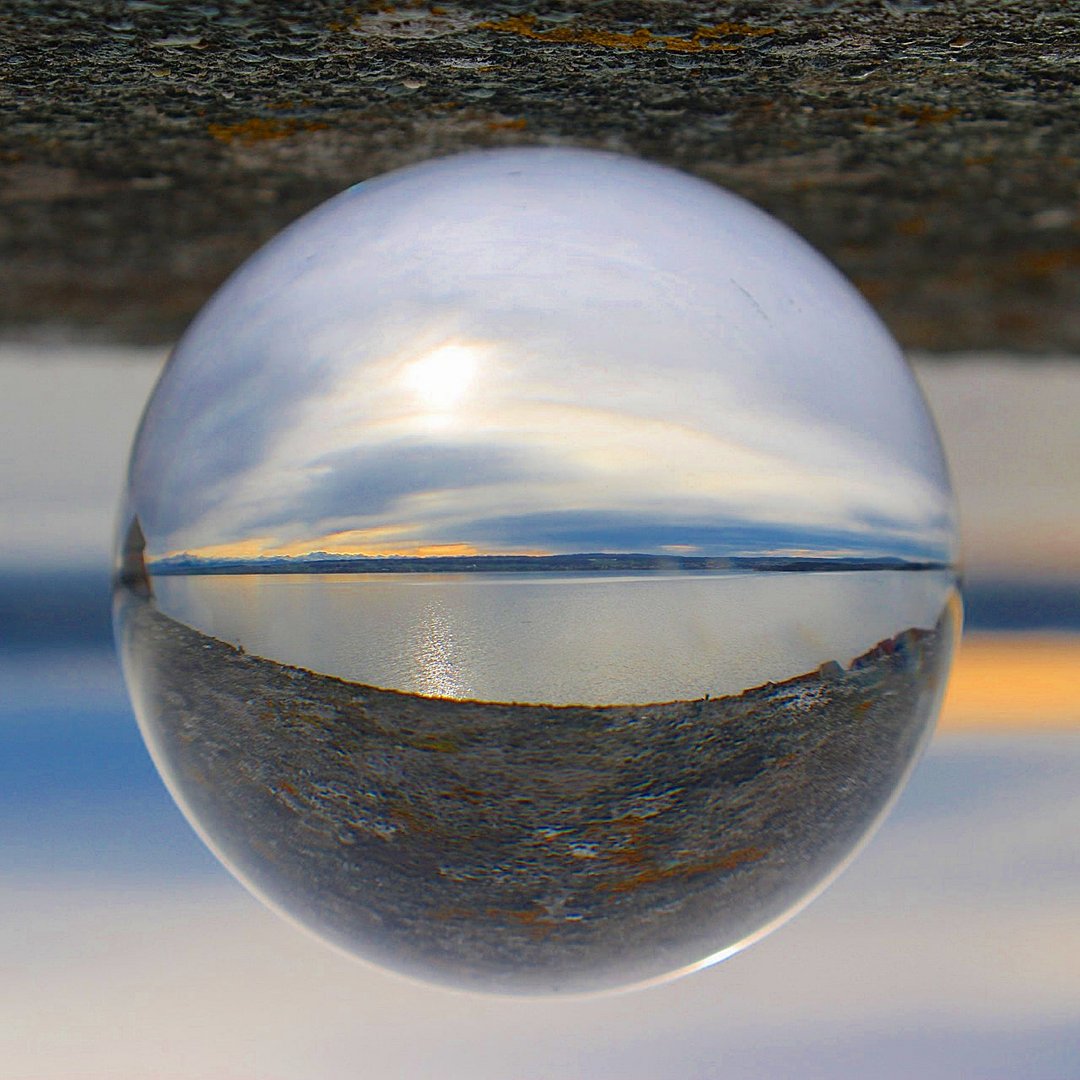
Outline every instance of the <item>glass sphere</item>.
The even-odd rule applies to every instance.
[[[898,348],[854,288],[791,231],[735,196],[669,169],[598,152],[531,149],[464,155],[396,172],[351,188],[298,221],[249,260],[214,296],[177,346],[150,401],[133,450],[116,574],[117,635],[135,708],[155,762],[180,806],[225,865],[264,901],[340,947],[392,970],[431,981],[497,992],[595,991],[665,979],[732,954],[800,908],[845,865],[895,797],[933,723],[957,631],[955,514],[934,427]]]

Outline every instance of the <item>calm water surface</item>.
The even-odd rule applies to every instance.
[[[155,578],[154,590],[163,613],[267,659],[385,688],[444,697],[559,704],[641,703],[727,694],[809,672],[830,659],[844,664],[883,640],[911,627],[933,628],[956,582],[948,570],[817,573],[733,572],[685,575],[647,574],[628,575],[529,573],[415,573],[182,576]]]

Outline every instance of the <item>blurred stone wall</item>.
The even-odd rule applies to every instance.
[[[906,346],[939,351],[987,348],[1025,352],[1080,351],[1080,7],[1057,0],[1011,2],[695,2],[356,4],[319,3],[35,2],[0,9],[0,335],[159,342],[173,338],[216,285],[259,244],[307,208],[359,179],[420,159],[470,148],[530,144],[590,146],[625,152],[674,165],[733,188],[791,224],[849,273]]]

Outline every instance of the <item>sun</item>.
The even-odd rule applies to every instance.
[[[476,348],[463,344],[447,343],[436,348],[410,363],[404,368],[401,378],[403,386],[418,397],[426,408],[440,412],[450,411],[460,405],[474,383],[479,364],[479,359]]]

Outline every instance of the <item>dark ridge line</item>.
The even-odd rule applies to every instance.
[[[763,556],[692,557],[635,553],[623,554],[592,553],[544,556],[503,555],[477,556],[435,556],[339,557],[314,553],[310,556],[251,559],[207,559],[186,555],[173,556],[148,563],[148,572],[155,576],[222,575],[310,573],[553,572],[683,571],[692,572],[741,569],[774,572],[810,572],[890,570],[907,571],[948,570],[948,563],[929,560],[908,560],[897,557],[871,558],[850,558]]]

